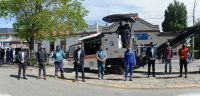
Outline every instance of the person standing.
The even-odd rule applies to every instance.
[[[2,51],[3,52],[4,51],[1,47],[0,50],[0,66],[3,65],[3,59],[4,59]]]
[[[98,79],[100,80],[104,78],[105,66],[106,61],[107,57],[107,55],[106,51],[103,50],[103,46],[101,44],[100,48],[101,49],[97,51],[96,54],[98,66]]]
[[[152,65],[153,77],[156,77],[155,72],[155,60],[157,56],[157,51],[153,44],[153,42],[150,42],[150,47],[148,47],[146,51],[146,55],[148,59],[148,77],[146,78],[149,78],[150,74],[151,67]]]
[[[125,81],[127,81],[128,73],[130,69],[130,81],[132,81],[132,75],[134,66],[136,63],[136,57],[134,51],[132,51],[132,47],[131,44],[129,44],[126,51],[125,50],[124,59],[124,66],[125,70],[124,68],[125,72]]]
[[[1,49],[1,53],[2,59],[2,64],[6,63],[5,62],[4,58],[5,60],[5,51],[2,47]]]
[[[10,62],[13,63],[13,51],[12,47],[9,51],[9,54]]]
[[[171,74],[172,69],[171,60],[173,55],[172,48],[169,43],[170,42],[166,42],[166,46],[163,51],[163,56],[165,64],[165,74],[167,74],[167,69],[169,64],[169,74]]]
[[[9,48],[7,48],[6,53],[6,62],[9,63],[10,59]]]
[[[58,72],[60,69],[61,74],[61,78],[64,79],[65,79],[64,74],[64,67],[63,69],[64,66],[63,61],[65,58],[64,50],[63,52],[60,46],[56,46],[56,51],[54,52],[53,57],[55,60],[54,65],[55,63],[55,78],[59,77],[58,76]]]
[[[180,49],[179,50],[180,64],[180,76],[178,77],[182,77],[182,70],[184,65],[185,71],[185,78],[187,78],[187,67],[188,59],[188,55],[189,49],[185,47],[187,46],[184,44],[182,44],[182,48]]]
[[[41,48],[43,47],[41,46],[38,51],[37,54],[37,58],[39,69],[38,79],[42,78],[41,77],[41,70],[43,70],[44,78],[45,81],[46,79],[46,72],[45,65],[47,62],[47,56],[48,58],[47,52],[43,49],[45,48]]]
[[[81,45],[78,45],[78,49],[76,51],[75,49],[74,56],[74,60],[75,60],[74,64],[74,68],[76,72],[75,73],[75,81],[78,81],[78,75],[79,69],[81,69],[82,75],[82,81],[85,82],[85,78],[84,67],[84,60],[85,54],[84,50],[83,50]]]
[[[17,59],[19,60],[18,69],[18,80],[20,80],[21,76],[21,70],[23,70],[23,79],[27,79],[26,76],[26,68],[29,56],[28,53],[25,48],[22,48],[22,50],[18,52]]]

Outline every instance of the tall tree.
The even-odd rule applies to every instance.
[[[162,24],[163,31],[166,32],[175,31],[179,31],[185,29],[187,26],[187,13],[186,6],[182,3],[181,3],[178,1],[174,0],[174,3],[169,4],[168,8],[165,11],[165,18]]]
[[[34,49],[34,44],[35,40],[52,39],[54,39],[61,36],[66,36],[79,31],[86,27],[86,23],[83,17],[87,15],[88,12],[82,5],[83,0],[1,0],[0,3],[0,17],[10,18],[14,18],[15,19],[15,23],[13,25],[14,32],[16,32],[18,37],[28,42],[31,53]]]

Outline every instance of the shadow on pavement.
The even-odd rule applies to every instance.
[[[173,77],[175,76],[171,77],[155,77],[158,79],[169,79],[176,78],[180,78],[177,76]]]
[[[27,75],[27,77],[36,78],[37,80],[38,76],[32,75],[31,75]]]
[[[14,75],[12,74],[9,76],[17,79],[18,79],[18,75]]]

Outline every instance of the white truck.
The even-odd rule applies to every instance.
[[[99,48],[100,45],[102,45],[108,56],[107,60],[106,61],[106,68],[110,68],[112,72],[110,73],[121,74],[123,73],[123,59],[126,48],[123,48],[122,44],[120,35],[115,32],[98,32],[94,34],[93,34],[83,37],[78,40],[81,44],[85,52],[85,63],[84,67],[87,68],[93,69],[97,69],[97,64],[96,53]],[[112,15],[104,17],[103,20],[110,23],[115,22],[130,22],[131,26],[132,27],[132,25],[135,21],[135,18],[125,14],[114,14],[116,15]],[[77,45],[79,44],[74,44],[76,45],[73,45],[69,48],[68,61],[69,64],[73,64],[74,60],[73,61],[73,56],[74,52],[77,48]],[[126,40],[130,40],[127,42],[134,42],[134,35],[130,35]],[[130,30],[131,31],[132,28],[131,27]],[[135,45],[132,43],[131,43],[131,44]],[[131,34],[134,32],[130,33]],[[124,34],[123,36],[125,36]],[[125,30],[125,27],[124,28]],[[124,39],[123,40],[124,42]]]
[[[112,73],[120,74],[123,73],[119,71],[122,71],[123,63],[124,51],[125,53],[126,48],[122,48],[122,45],[121,38],[117,33],[113,32],[114,33],[97,33],[93,34],[83,37],[78,40],[81,44],[83,49],[85,52],[85,63],[84,67],[87,68],[93,69],[97,69],[97,64],[96,53],[99,48],[100,45],[102,45],[104,50],[105,50],[108,56],[108,58],[106,61],[106,66],[107,68],[111,68]],[[77,48],[78,43],[74,45],[72,45],[69,49],[68,62],[69,64],[73,64],[74,60],[73,61],[73,56],[74,52]],[[134,40],[134,38],[131,39]]]

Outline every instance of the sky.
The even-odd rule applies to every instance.
[[[160,25],[161,30],[161,23],[163,22],[164,18],[164,12],[167,7],[170,3],[174,2],[174,0],[85,0],[83,3],[83,5],[89,12],[88,16],[84,17],[88,25],[92,25],[96,23],[101,24],[99,25],[103,25],[107,24],[101,19],[104,17],[108,15],[115,14],[121,14],[138,13],[139,17],[155,25]],[[179,0],[177,1],[183,2],[186,6],[188,13],[188,26],[191,26],[192,24],[192,12],[193,8],[194,0]],[[15,20],[8,20],[1,18],[0,19],[0,28],[11,28],[14,21]],[[200,1],[196,8],[196,16],[195,14],[196,19],[200,18]]]

